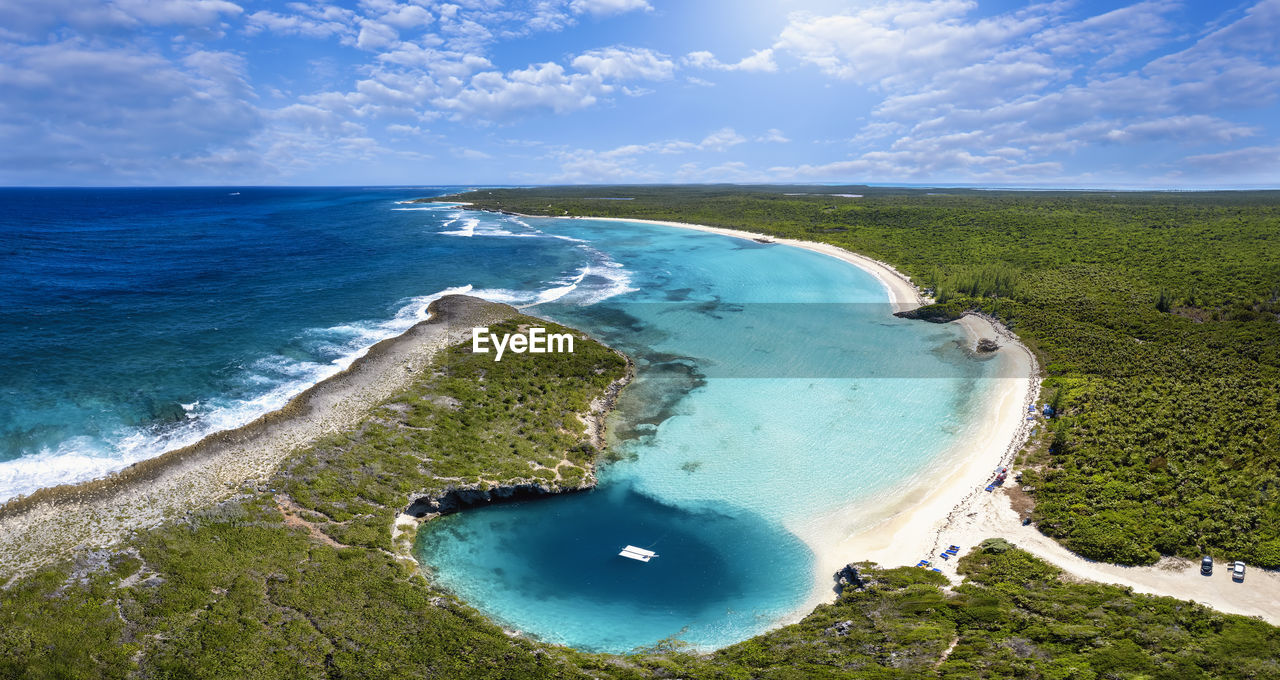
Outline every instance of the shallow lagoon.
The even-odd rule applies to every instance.
[[[966,356],[958,329],[895,319],[879,282],[851,265],[809,251],[657,226],[570,220],[523,220],[526,226],[587,241],[631,272],[631,291],[587,307],[562,301],[529,310],[581,328],[636,357],[638,374],[611,420],[611,448],[622,460],[603,466],[599,491],[471,510],[431,522],[420,535],[419,554],[438,582],[505,625],[543,639],[595,651],[626,652],[673,636],[702,649],[732,644],[796,615],[816,595],[815,558],[803,540],[814,540],[833,511],[861,502],[873,505],[945,464],[945,451],[977,423],[988,365]],[[660,555],[647,565],[616,556],[626,543],[653,549]]]
[[[478,509],[436,522],[423,534],[423,556],[442,582],[495,619],[534,635],[587,648],[624,651],[674,635],[703,647],[741,640],[800,610],[818,586],[811,549],[837,509],[875,506],[946,460],[942,453],[974,423],[984,368],[956,348],[957,330],[892,318],[879,283],[846,263],[803,250],[664,227],[579,220],[535,220],[399,202],[432,192],[422,189],[247,189],[7,190],[1,203],[0,336],[11,350],[0,379],[0,499],[47,485],[90,478],[255,418],[348,363],[369,344],[407,329],[444,292],[468,292],[581,327],[637,358],[639,378],[625,393],[611,422],[612,450],[624,459],[602,469],[600,491],[505,508]],[[626,543],[653,547],[662,556],[646,565],[616,555]]]

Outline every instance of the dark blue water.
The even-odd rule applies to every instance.
[[[591,492],[492,507],[433,521],[431,536],[422,546],[429,564],[449,563],[449,586],[460,592],[502,593],[500,616],[504,621],[549,621],[555,625],[531,631],[547,640],[607,651],[626,650],[696,626],[701,640],[713,632],[717,638],[732,638],[770,623],[756,616],[762,604],[809,587],[808,551],[798,539],[753,513],[731,514],[709,507],[681,507],[660,503],[619,483]],[[648,537],[640,547],[659,553],[648,564],[619,557],[618,537]]]
[[[186,188],[182,189],[0,189],[0,341],[8,355],[0,367],[0,499],[47,485],[91,478],[218,430],[242,424],[340,367],[358,351],[420,319],[430,296],[452,286],[540,291],[589,261],[587,254],[558,239],[464,239],[436,234],[447,213],[403,209],[396,201],[444,193],[444,189]]]
[[[539,637],[589,649],[625,651],[672,636],[706,649],[736,642],[791,617],[827,592],[828,565],[815,553],[864,521],[857,509],[887,507],[905,486],[924,484],[946,466],[944,452],[978,423],[984,401],[980,378],[989,372],[956,348],[957,329],[889,317],[883,288],[868,274],[837,260],[805,250],[657,226],[587,220],[526,219],[402,201],[447,192],[448,188],[0,190],[0,338],[9,356],[0,366],[0,499],[56,483],[88,479],[250,420],[345,366],[369,346],[424,319],[429,302],[450,291],[513,304],[588,331],[637,358],[637,376],[611,421],[612,445],[625,460],[602,468],[598,492],[466,512],[431,523],[419,538],[419,554],[440,583],[499,621]],[[651,547],[661,555],[646,565],[617,556],[623,544]]]

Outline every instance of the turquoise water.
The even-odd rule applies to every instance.
[[[401,332],[425,317],[428,303],[447,291],[469,291],[520,304],[566,295],[579,302],[603,299],[625,290],[628,273],[588,244],[540,234],[513,224],[482,226],[456,209],[407,205],[399,202],[449,190],[421,188],[244,188],[148,189],[0,189],[0,344],[6,351],[0,366],[0,501],[44,486],[90,479],[253,419],[341,368],[374,342]]]
[[[958,329],[895,319],[877,280],[849,264],[805,250],[656,226],[602,222],[528,219],[524,222],[543,231],[584,239],[631,272],[630,291],[587,307],[552,302],[531,310],[585,329],[637,358],[638,374],[611,420],[612,448],[625,459],[603,467],[598,492],[496,507],[476,508],[432,521],[420,536],[419,555],[438,581],[506,626],[546,640],[597,651],[625,652],[672,636],[700,648],[718,647],[744,639],[780,622],[810,600],[815,589],[814,556],[802,539],[819,535],[831,512],[860,500],[870,505],[891,499],[903,484],[922,479],[945,462],[942,454],[976,424],[989,365],[969,358],[960,347]],[[616,556],[626,543],[652,549],[660,555],[647,565]]]
[[[705,648],[742,640],[794,613],[813,594],[815,559],[807,546],[851,503],[874,508],[945,463],[945,451],[975,425],[989,365],[969,360],[957,346],[957,329],[893,319],[879,283],[856,268],[809,251],[657,226],[576,220],[529,219],[402,203],[446,188],[200,188],[192,189],[0,189],[0,340],[8,352],[0,367],[0,500],[48,485],[91,478],[253,419],[346,365],[369,346],[422,320],[428,303],[446,292],[469,292],[582,328],[635,357],[639,371],[610,422],[613,451],[624,459],[601,469],[599,491],[515,505],[474,509],[435,521],[422,534],[418,552],[437,581],[505,625],[545,639],[589,649],[625,651],[673,636]],[[616,556],[624,544],[652,547],[661,556],[646,565]]]

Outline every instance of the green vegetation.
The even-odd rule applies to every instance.
[[[1189,602],[1135,595],[1120,587],[1063,582],[1057,569],[995,538],[960,560],[965,583],[948,592],[942,575],[909,566],[885,571],[861,564],[862,587],[844,592],[833,605],[823,605],[799,623],[724,649],[704,659],[683,654],[649,662],[650,667],[675,670],[677,677],[720,678],[948,678],[1042,678],[1046,679],[1143,678],[1280,678],[1280,662],[1273,653],[1280,645],[1280,630],[1255,620],[1217,614]]]
[[[512,638],[468,607],[429,586],[412,560],[391,551],[392,519],[411,499],[490,484],[539,484],[550,490],[577,488],[585,484],[594,450],[577,415],[627,371],[625,358],[592,340],[580,338],[574,353],[507,355],[501,363],[457,345],[437,358],[434,371],[386,403],[354,431],[331,438],[294,457],[265,487],[278,492],[254,492],[138,535],[125,546],[81,555],[75,562],[28,576],[0,591],[0,678],[230,678],[555,677],[564,665],[564,653]],[[500,334],[532,321],[560,332],[568,330],[526,316],[491,328]]]
[[[437,361],[441,369],[415,382],[412,388],[380,407],[357,430],[332,436],[286,464],[279,478],[295,504],[319,515],[321,529],[340,543],[390,549],[388,527],[410,498],[440,497],[449,489],[486,489],[498,485],[537,485],[553,492],[587,486],[596,449],[583,438],[583,425],[576,414],[589,412],[589,401],[625,372],[625,359],[595,342],[584,342],[572,353],[509,355],[497,363],[488,355],[472,355],[468,344],[452,347]],[[513,333],[535,319],[525,317],[489,327],[494,334]],[[536,321],[553,332],[569,332],[562,326]]]
[[[418,494],[489,483],[523,483],[554,462],[591,460],[576,414],[626,371],[620,356],[584,338],[573,354],[513,355],[499,364],[456,346],[408,391],[395,397],[352,433],[331,439],[300,455],[268,485],[277,491],[253,492],[140,534],[123,546],[81,554],[74,562],[26,576],[0,590],[0,678],[443,678],[789,679],[870,678],[1280,678],[1280,629],[1252,619],[1216,613],[1191,603],[1134,594],[1119,587],[1069,583],[1052,567],[1000,540],[992,540],[960,560],[966,583],[949,590],[942,575],[916,568],[881,569],[860,564],[860,584],[796,624],[707,655],[691,654],[673,639],[631,656],[590,655],[509,636],[474,610],[430,585],[410,559],[389,550],[390,513]]]
[[[860,564],[862,584],[795,624],[707,655],[696,655],[670,643],[631,657],[589,655],[509,636],[464,605],[432,589],[411,567],[377,550],[327,547],[283,526],[268,497],[244,500],[140,538],[135,557],[121,553],[95,564],[46,571],[0,593],[0,677],[13,678],[708,678],[847,679],[980,678],[1143,678],[1178,680],[1201,678],[1280,678],[1280,629],[1252,619],[1215,613],[1192,603],[1135,594],[1118,587],[1063,582],[1054,568],[999,541],[961,559],[967,582],[949,592],[941,575],[910,567],[885,570]]]
[[[860,187],[649,187],[499,189],[465,194],[480,207],[534,214],[605,216],[687,221],[831,243],[889,262],[935,293],[940,304],[922,311],[924,317],[946,319],[975,308],[997,315],[1039,354],[1046,375],[1045,394],[1062,414],[1047,434],[1047,455],[1028,460],[1027,483],[1036,488],[1034,517],[1040,529],[1086,557],[1144,565],[1167,553],[1190,557],[1205,553],[1273,568],[1280,567],[1280,227],[1280,192],[1148,193],[995,192],[946,189],[933,191]],[[591,200],[598,196],[633,197],[630,201]],[[862,198],[840,198],[835,193],[863,194]]]

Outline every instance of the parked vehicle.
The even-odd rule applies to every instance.
[[[1202,575],[1211,575],[1213,570],[1213,562],[1212,557],[1207,555],[1202,557],[1202,559],[1200,571]]]
[[[1244,580],[1245,572],[1245,563],[1242,561],[1235,561],[1232,571],[1232,578],[1234,581],[1241,582]]]

